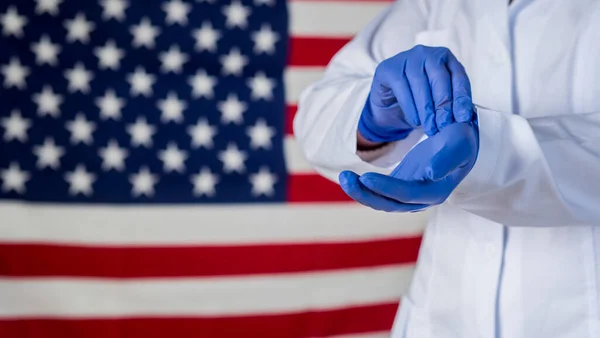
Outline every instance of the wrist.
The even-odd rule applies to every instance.
[[[389,142],[378,142],[370,141],[366,139],[361,135],[360,131],[357,131],[357,149],[360,151],[366,151],[375,150],[380,148],[386,145]]]

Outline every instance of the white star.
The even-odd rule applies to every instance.
[[[101,4],[103,8],[103,12],[102,16],[104,20],[108,20],[112,18],[118,21],[122,21],[125,17],[125,10],[129,5],[127,1],[123,0],[101,0]]]
[[[21,170],[19,164],[15,162],[11,162],[8,169],[4,169],[0,171],[0,177],[2,180],[2,192],[8,192],[13,191],[19,194],[24,194],[26,190],[26,183],[31,177],[29,173],[25,171]]]
[[[102,159],[102,166],[103,170],[108,171],[112,169],[119,171],[123,171],[125,168],[125,160],[128,155],[127,150],[119,147],[118,143],[112,138],[108,143],[107,147],[99,149],[99,155]]]
[[[250,16],[250,8],[242,5],[240,1],[234,0],[229,6],[224,6],[223,13],[226,17],[226,26],[229,28],[238,27],[243,29],[247,27],[248,19],[249,14]]]
[[[180,73],[182,70],[183,64],[187,62],[189,58],[187,55],[181,52],[179,46],[171,46],[168,52],[160,53],[159,58],[162,64],[160,70],[166,73],[170,71],[176,73]]]
[[[224,123],[230,123],[241,124],[243,120],[242,115],[247,108],[246,104],[238,100],[237,95],[235,94],[229,94],[226,101],[217,102],[217,106],[222,115],[220,120]]]
[[[152,87],[156,80],[155,76],[146,72],[143,68],[138,66],[133,74],[128,74],[127,79],[131,86],[131,95],[133,96],[138,95],[151,96],[153,92]]]
[[[214,196],[216,192],[215,186],[219,181],[219,177],[211,172],[208,167],[203,167],[199,173],[191,176],[191,180],[194,186],[194,195],[199,196],[205,195],[209,197]]]
[[[152,137],[156,130],[154,126],[147,124],[145,117],[138,117],[135,124],[131,124],[127,126],[127,131],[131,137],[131,141],[133,146],[144,146],[148,148],[152,146]]]
[[[274,194],[274,184],[276,183],[277,179],[276,175],[272,174],[267,167],[261,167],[258,173],[250,175],[250,181],[252,185],[252,194],[255,196],[265,195],[266,196],[270,196]]]
[[[210,21],[204,21],[200,29],[194,30],[193,34],[196,41],[195,47],[198,52],[205,51],[216,52],[217,48],[217,41],[221,38],[221,33],[213,28]]]
[[[92,72],[85,69],[83,63],[78,62],[73,69],[67,70],[65,72],[65,76],[69,82],[68,87],[69,92],[75,92],[79,91],[82,93],[89,93],[90,89],[90,85],[89,84],[93,77]]]
[[[155,39],[160,33],[160,27],[152,26],[149,18],[145,17],[141,21],[139,25],[135,25],[129,30],[134,37],[132,43],[133,47],[139,47],[144,46],[148,48],[154,48],[155,44]]]
[[[245,152],[239,150],[236,144],[230,143],[227,147],[225,151],[221,151],[218,155],[219,160],[223,163],[223,169],[225,173],[237,172],[241,174],[245,171],[245,166],[244,162],[248,156]]]
[[[88,196],[92,195],[93,191],[92,186],[97,177],[94,174],[87,171],[84,165],[78,164],[75,171],[66,173],[65,179],[70,185],[69,189],[69,193],[72,195],[82,194]]]
[[[95,25],[92,21],[87,21],[83,13],[78,13],[74,19],[65,21],[65,26],[68,31],[66,40],[70,42],[79,41],[85,44],[89,42],[90,38],[90,33],[95,29]]]
[[[4,136],[4,141],[18,140],[23,143],[27,141],[28,137],[27,130],[30,128],[32,124],[31,120],[23,118],[20,111],[16,110],[12,110],[10,117],[4,117],[0,119],[0,125],[5,129]]]
[[[3,28],[3,35],[8,36],[12,35],[16,37],[23,37],[23,27],[29,22],[25,16],[20,16],[17,11],[15,5],[10,5],[7,10],[6,13],[0,16],[0,24]]]
[[[224,75],[232,74],[233,75],[240,76],[244,67],[248,64],[248,58],[241,54],[238,48],[232,48],[228,54],[220,57],[220,61],[223,67],[222,71]]]
[[[147,167],[142,167],[138,173],[130,176],[130,181],[132,185],[132,192],[133,196],[137,197],[143,195],[149,197],[154,195],[154,186],[158,181],[157,175],[151,174]]]
[[[163,163],[164,169],[166,172],[175,171],[182,173],[185,171],[185,165],[184,163],[188,156],[185,151],[180,150],[174,142],[170,142],[165,150],[159,151],[159,158]]]
[[[114,90],[108,89],[105,93],[103,97],[97,98],[95,102],[100,109],[100,117],[103,119],[108,119],[119,120],[121,117],[121,110],[125,104],[125,100],[117,97]]]
[[[30,73],[29,68],[22,65],[17,57],[12,57],[9,64],[2,66],[1,71],[4,77],[4,87],[7,88],[15,87],[21,89],[26,88],[26,78]]]
[[[270,25],[266,24],[263,24],[260,30],[251,34],[254,42],[254,52],[257,54],[263,53],[272,54],[275,52],[275,44],[279,39],[279,35],[271,29]]]
[[[92,134],[96,128],[95,123],[91,121],[88,121],[82,113],[78,113],[74,120],[66,122],[66,128],[70,131],[71,135],[71,139],[70,139],[73,144],[83,143],[88,145],[92,143],[93,139]]]
[[[167,14],[166,20],[167,24],[173,24],[177,23],[181,25],[185,25],[188,21],[187,17],[191,9],[189,4],[185,3],[180,0],[172,0],[167,3],[163,4],[162,8]]]
[[[59,107],[63,101],[62,95],[55,94],[50,86],[46,85],[43,88],[41,93],[34,94],[32,100],[37,104],[38,108],[38,114],[41,116],[49,115],[53,117],[57,117],[60,115],[60,111]]]
[[[184,100],[179,100],[175,92],[169,92],[167,98],[163,100],[158,101],[158,108],[162,111],[161,120],[165,123],[169,121],[180,122],[183,120],[183,111],[187,108],[187,104]]]
[[[47,13],[53,16],[57,15],[59,12],[59,7],[63,0],[36,0],[37,4],[36,7],[35,12],[39,15],[46,13]]]
[[[217,128],[213,126],[209,125],[206,119],[199,119],[196,125],[190,126],[187,129],[192,139],[192,146],[195,148],[203,147],[208,149],[213,147],[213,139],[217,132]]]
[[[57,146],[52,138],[45,138],[43,145],[34,147],[33,152],[38,158],[37,165],[38,169],[43,169],[47,167],[54,169],[58,169],[60,166],[60,159],[65,153],[64,148]]]
[[[61,51],[61,47],[57,44],[53,44],[47,35],[43,35],[38,43],[33,43],[31,48],[33,52],[36,56],[36,64],[42,65],[46,63],[52,66],[56,65],[58,61],[58,55]]]
[[[275,86],[275,81],[271,79],[267,78],[263,72],[258,72],[255,76],[249,79],[247,83],[251,90],[251,98],[254,100],[263,99],[268,101],[273,99],[273,90]]]
[[[189,82],[193,89],[192,94],[193,98],[199,98],[204,97],[211,100],[214,96],[214,88],[217,81],[216,77],[210,76],[203,70],[199,70],[194,77],[190,77]]]
[[[271,140],[275,134],[275,130],[267,125],[264,119],[259,119],[254,126],[247,128],[247,133],[250,138],[250,147],[253,149],[263,148],[264,149],[270,149],[272,145],[272,141]]]
[[[121,58],[123,58],[124,54],[123,50],[117,48],[116,43],[112,40],[108,40],[104,47],[99,47],[95,48],[94,53],[99,59],[99,68],[102,69],[107,69],[105,68],[116,70],[119,68]]]

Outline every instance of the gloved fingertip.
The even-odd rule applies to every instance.
[[[446,105],[442,107],[437,108],[435,112],[435,122],[437,126],[438,130],[452,123],[454,119],[453,118],[452,108],[447,105]]]
[[[425,133],[429,136],[431,136],[435,135],[438,131],[438,129],[436,125],[436,116],[433,112],[432,114],[428,115],[424,124],[424,129]]]
[[[361,175],[358,179],[359,181],[362,186],[370,190],[377,192],[384,186],[386,186],[386,181],[382,179],[381,174],[371,172]]]
[[[420,120],[418,116],[412,114],[410,115],[406,114],[405,117],[406,122],[413,128],[416,128],[420,126],[421,124]]]
[[[340,184],[341,185],[343,186],[347,184],[347,180],[345,175],[344,172],[341,172],[338,176],[338,180]]]
[[[438,132],[437,128],[433,127],[429,127],[431,128],[426,128],[424,129],[424,133],[429,137],[433,136]]]
[[[444,121],[440,122],[437,126],[438,130],[440,130],[449,125],[450,123],[446,121]]]
[[[461,100],[457,101],[459,102],[455,102],[454,109],[454,117],[457,122],[467,122],[472,120],[473,118],[473,105],[471,101]]]
[[[372,182],[372,178],[370,177],[369,173],[366,173],[358,177],[359,182],[363,184],[368,185]]]
[[[411,125],[413,128],[417,128],[421,126],[421,121],[417,118],[415,119],[413,119],[411,123],[413,124]]]
[[[455,118],[457,122],[468,122],[472,120],[473,115],[471,110],[464,109],[461,109],[455,114]]]
[[[338,175],[338,179],[340,183],[342,186],[346,186],[349,184],[350,180],[354,174],[353,172],[348,170],[344,170]]]

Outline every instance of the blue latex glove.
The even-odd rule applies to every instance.
[[[467,122],[473,118],[473,109],[470,82],[463,66],[447,48],[417,45],[411,49],[400,53],[380,63],[375,72],[370,92],[359,121],[358,131],[366,140],[374,142],[389,142],[405,138],[412,129],[422,126],[426,135],[431,136],[444,127],[454,122]]]
[[[366,173],[360,176],[350,171],[344,171],[339,176],[341,187],[352,198],[362,204],[377,210],[392,212],[411,212],[423,210],[431,206],[443,203],[471,170],[476,161],[479,148],[478,125],[476,120],[465,123],[454,123],[444,128],[437,134],[421,142],[411,150],[389,176],[376,173]]]

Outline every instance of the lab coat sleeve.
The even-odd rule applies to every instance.
[[[380,62],[400,52],[414,47],[414,35],[426,28],[427,6],[424,0],[397,0],[375,18],[332,58],[322,78],[305,89],[299,97],[297,113],[293,123],[294,135],[306,159],[318,173],[338,183],[338,174],[343,170],[350,170],[360,173],[370,171],[384,173],[388,173],[421,138],[422,132],[414,131],[406,138],[373,152],[357,152],[357,126],[361,111],[366,101],[375,69]]]
[[[526,119],[521,116],[499,112],[479,107],[478,112],[480,131],[480,147],[477,161],[472,170],[449,198],[449,202],[475,214],[508,226],[527,226],[540,227],[600,224],[600,112],[584,114],[573,114]]]

